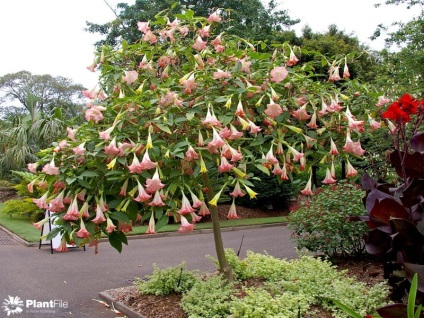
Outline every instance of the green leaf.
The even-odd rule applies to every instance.
[[[66,183],[69,185],[70,185],[78,179],[75,177],[69,177],[65,179]]]
[[[122,250],[122,243],[126,244],[127,245],[128,244],[126,235],[123,232],[119,231],[113,231],[113,232],[109,234],[109,241],[112,247],[113,246],[120,254]]]
[[[415,303],[417,291],[418,279],[417,273],[415,273],[412,280],[408,298],[407,311],[408,318],[414,318],[415,316],[414,311],[415,307]]]
[[[169,217],[166,215],[162,215],[164,216],[160,217],[158,221],[156,222],[155,229],[158,230],[164,226],[168,223]]]
[[[161,124],[157,124],[157,127],[163,131],[169,134],[173,134],[172,133],[168,126],[166,125]]]
[[[270,173],[268,169],[261,164],[257,164],[256,167],[264,173],[269,176],[270,176]]]
[[[91,178],[93,177],[97,177],[100,175],[97,172],[93,171],[85,171],[79,176],[82,177],[87,177]]]
[[[121,221],[127,223],[131,222],[127,214],[119,211],[114,211],[114,212],[110,214],[110,218],[116,220]]]
[[[61,229],[60,227],[57,227],[55,228],[47,234],[46,239],[46,240],[50,240],[57,236],[60,233]]]
[[[90,183],[85,180],[78,179],[78,183],[85,188],[90,189],[92,189],[92,187]]]
[[[357,313],[352,309],[346,306],[338,301],[333,299],[334,304],[341,309],[346,313],[352,317],[355,318],[364,318],[359,314]]]

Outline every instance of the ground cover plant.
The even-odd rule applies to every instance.
[[[240,259],[233,250],[227,249],[226,254],[230,264],[234,271],[236,279],[233,283],[229,283],[219,274],[206,274],[193,271],[191,277],[183,263],[172,268],[160,269],[156,268],[153,274],[142,280],[136,280],[135,284],[141,294],[167,295],[176,294],[181,294],[181,307],[188,317],[298,317],[299,312],[302,317],[318,317],[319,313],[313,311],[318,307],[323,308],[331,312],[333,317],[349,317],[331,299],[345,304],[363,316],[372,313],[387,302],[388,286],[384,283],[379,283],[374,286],[369,286],[345,275],[346,271],[339,271],[330,262],[308,256],[304,256],[290,261],[279,259],[266,254],[248,252],[246,258]]]

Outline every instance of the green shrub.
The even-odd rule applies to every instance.
[[[227,317],[230,313],[230,298],[233,292],[232,285],[225,281],[225,279],[221,276],[213,275],[215,276],[208,276],[206,280],[199,281],[186,293],[182,296],[181,306],[190,318],[214,318]],[[200,299],[202,303],[198,303]]]
[[[32,203],[32,199],[28,198],[21,198],[19,199],[15,199],[9,200],[5,202],[3,207],[2,212],[8,214],[9,216],[18,215],[22,216],[27,217],[32,221],[36,222],[40,220],[44,217],[45,211],[40,209],[34,204]]]
[[[318,190],[318,193],[311,198],[301,203],[299,209],[290,213],[288,227],[293,231],[292,236],[298,249],[305,248],[312,252],[322,252],[331,257],[349,256],[362,257],[365,251],[362,237],[367,231],[366,225],[362,222],[350,222],[346,219],[351,216],[360,216],[366,213],[362,202],[362,198],[366,193],[357,186],[346,182],[341,182],[338,184],[324,186]]]
[[[176,266],[160,270],[155,263],[152,275],[146,275],[146,281],[137,277],[134,283],[142,294],[166,295],[185,292],[191,289],[195,283],[200,281],[199,274],[193,271],[188,271],[186,268],[185,262],[184,262]]]

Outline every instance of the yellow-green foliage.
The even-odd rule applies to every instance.
[[[36,205],[32,203],[32,198],[22,198],[20,199],[14,199],[6,201],[3,207],[2,212],[7,214],[11,216],[18,215],[25,216],[34,221],[38,219],[43,216],[44,212],[43,210],[39,209]]]
[[[13,184],[6,180],[0,180],[0,188],[10,187],[14,185]]]

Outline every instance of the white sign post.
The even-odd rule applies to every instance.
[[[53,229],[57,227],[55,223],[57,216],[53,215],[52,217],[50,210],[46,210],[45,214],[45,218],[49,218],[49,222],[45,223],[42,227],[41,232],[41,236],[39,244],[39,249],[41,249],[41,245],[50,245],[51,253],[53,255],[53,251],[61,245],[62,236],[60,233],[50,240],[46,240],[45,238]],[[74,244],[68,244],[65,246],[72,248],[78,247]],[[85,244],[83,248],[85,252]]]

